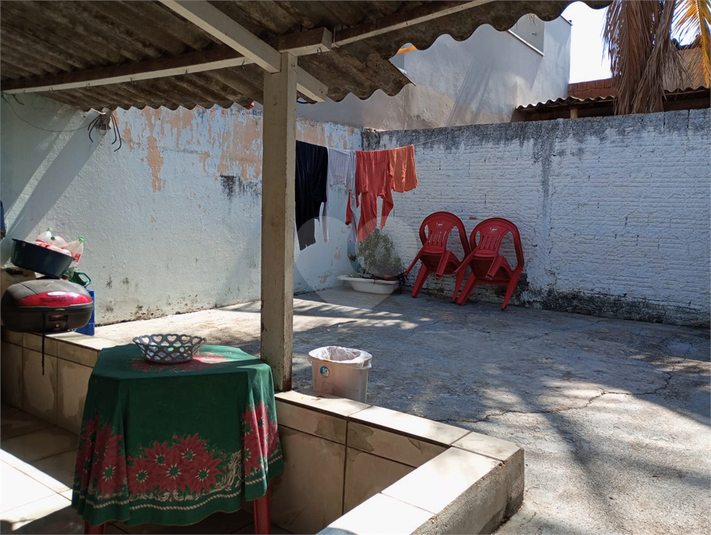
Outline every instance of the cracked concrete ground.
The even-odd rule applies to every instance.
[[[295,301],[294,388],[311,387],[311,368],[306,358],[308,350],[330,344],[364,349],[374,354],[367,402],[459,426],[511,441],[526,449],[526,489],[523,507],[497,532],[503,534],[537,533],[574,534],[625,533],[711,533],[710,391],[709,330],[697,329],[511,307],[502,313],[498,305],[472,302],[461,308],[440,297],[394,295],[386,299],[337,288],[299,296]],[[236,345],[255,355],[259,349],[259,302],[165,318],[100,327],[96,335],[128,343],[134,335],[162,332],[183,332],[207,336],[208,343]]]

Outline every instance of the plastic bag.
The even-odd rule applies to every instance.
[[[372,355],[368,352],[356,349],[334,346],[327,346],[315,349],[309,352],[310,356],[319,360],[336,362],[353,365],[360,364],[362,368],[372,359]]]

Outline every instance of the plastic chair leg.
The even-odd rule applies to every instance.
[[[465,277],[467,269],[463,264],[457,271],[456,274],[455,289],[452,298],[452,302],[456,302],[461,287]]]
[[[472,293],[478,282],[474,274],[470,274],[464,287],[457,301],[460,306],[465,304],[468,299]]]
[[[504,300],[501,309],[504,311],[511,297],[516,286],[518,280],[518,276],[516,276],[508,283],[506,292]]]
[[[416,297],[423,286],[426,280],[431,273],[431,271],[423,264],[420,269],[411,294],[413,298]]]

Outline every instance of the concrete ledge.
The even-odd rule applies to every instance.
[[[102,349],[115,346],[112,341],[73,332],[47,334],[44,340],[44,375],[42,371],[42,335],[35,333],[17,333],[2,327],[2,401],[48,422],[75,433],[79,433],[89,377]]]
[[[339,398],[305,392],[291,391],[276,394],[279,426],[288,470],[274,483],[272,515],[275,523],[293,532],[315,532],[329,535],[379,533],[487,533],[493,531],[521,506],[524,488],[524,451],[510,442],[403,413]],[[319,496],[314,496],[313,477],[318,478]],[[335,515],[338,505],[343,516]]]

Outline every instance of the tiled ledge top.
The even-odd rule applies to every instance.
[[[276,400],[344,419],[350,422],[368,426],[444,446],[453,447],[477,453],[500,461],[504,461],[521,449],[514,444],[507,441],[473,432],[465,429],[388,409],[333,396],[316,394],[306,390],[298,391],[293,390],[276,394]]]
[[[105,339],[74,332],[64,332],[60,333],[47,333],[44,342],[44,352],[48,355],[53,356],[87,366],[93,367],[100,351],[103,349],[116,346],[115,342]],[[21,333],[10,331],[2,327],[2,340],[9,343],[18,345],[24,348],[38,352],[42,351],[42,335],[37,333]]]

